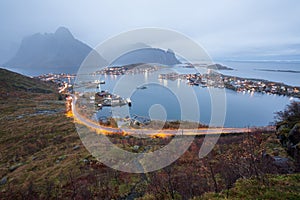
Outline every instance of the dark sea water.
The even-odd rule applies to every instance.
[[[186,120],[199,121],[205,124],[210,124],[212,108],[212,101],[211,92],[224,92],[226,98],[219,101],[225,101],[226,109],[224,125],[226,127],[265,126],[274,121],[274,113],[281,110],[294,99],[288,97],[255,93],[238,93],[232,90],[215,88],[204,88],[200,86],[191,86],[187,85],[185,80],[162,80],[157,84],[157,78],[159,73],[166,72],[164,70],[151,74],[147,74],[127,75],[123,78],[112,76],[103,76],[99,79],[106,79],[106,84],[100,89],[113,91],[123,97],[130,97],[132,101],[132,107],[125,106],[113,108],[112,112],[114,116],[139,115],[161,120]],[[275,73],[262,73],[254,69],[258,68],[269,69],[273,64],[260,65],[248,64],[253,66],[251,70],[246,63],[233,63],[234,65],[227,63],[225,65],[237,69],[233,71],[222,71],[222,73],[244,77],[258,78],[289,83],[287,84],[299,85],[298,74],[274,72]],[[106,108],[98,112],[98,116],[104,116],[110,113],[111,108]],[[296,65],[286,65],[277,68],[280,69],[298,70]],[[142,85],[146,85],[147,89],[136,89],[136,86]],[[124,88],[132,88],[130,93],[123,92]],[[195,97],[197,101],[197,105],[191,102]],[[182,73],[187,73],[189,69],[184,68]],[[197,110],[200,110],[200,116],[197,116]],[[187,115],[180,109],[182,106]],[[196,96],[190,95],[191,90]],[[174,69],[178,72],[180,69]],[[181,100],[178,96],[183,97]]]

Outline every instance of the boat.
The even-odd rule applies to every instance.
[[[126,101],[129,107],[131,107],[132,103],[130,98],[127,98]]]
[[[102,108],[104,106],[101,104],[97,104],[98,107]]]
[[[147,87],[145,86],[139,86],[141,87],[137,87],[137,89],[147,89]]]

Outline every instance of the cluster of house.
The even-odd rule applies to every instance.
[[[103,69],[99,70],[94,73],[96,75],[124,75],[126,71],[125,67],[119,66],[115,66],[111,67],[107,67]]]
[[[95,75],[118,75],[131,74],[135,74],[146,73],[155,71],[159,69],[158,66],[145,64],[131,64],[133,65],[115,66],[106,67],[93,73]]]
[[[264,80],[246,79],[240,78],[238,77],[224,76],[223,79],[225,86],[230,89],[233,89],[239,92],[245,92],[249,91],[254,92],[258,92],[272,94],[284,95],[291,96],[300,97],[300,89],[299,87],[295,87],[283,84],[283,83],[272,82]]]
[[[48,82],[52,82],[58,85],[59,94],[60,93],[72,93],[73,85],[76,75],[69,74],[63,73],[57,74],[50,73],[46,74],[40,75],[36,77],[34,77],[40,80]]]
[[[96,94],[94,99],[96,105],[101,108],[104,106],[108,106],[112,107],[117,106],[122,106],[128,104],[128,106],[131,106],[131,101],[129,98],[125,99],[117,95],[109,93],[108,91],[102,91],[97,93]],[[130,117],[128,116],[123,119],[116,119],[116,120],[125,122],[126,123],[130,122],[129,123],[136,126],[145,125],[149,124],[151,120],[149,118],[135,115],[133,115]],[[100,116],[98,119],[100,123],[105,124],[111,116]]]
[[[183,80],[187,80],[187,84],[197,86],[202,85],[202,87],[212,86],[213,87],[218,87],[222,88],[224,87],[223,80],[221,75],[217,73],[213,73],[213,71],[210,72],[202,75],[200,73],[190,74],[179,74],[174,72],[166,74],[161,74],[157,77],[160,79],[164,79],[175,80],[179,79]]]
[[[291,96],[300,98],[300,87],[295,87],[291,86],[281,83],[273,82],[265,80],[249,79],[242,78],[238,77],[224,75],[211,70],[207,73],[203,74],[198,73],[192,74],[180,74],[176,73],[160,74],[158,78],[161,79],[165,79],[174,80],[178,79],[187,80],[187,84],[196,86],[200,85],[203,87],[212,87],[225,88],[237,91],[238,92],[260,92],[262,93],[273,94]]]
[[[110,106],[114,107],[115,106],[122,106],[128,104],[130,107],[131,105],[131,100],[129,98],[125,99],[124,99],[118,95],[112,94],[107,91],[100,91],[102,92],[97,92],[94,98],[95,102],[96,105],[101,108],[104,106]]]
[[[51,81],[55,82],[66,81],[70,81],[71,83],[71,79],[73,79],[77,76],[73,74],[60,73],[58,74],[51,73],[47,73],[49,74],[44,74],[34,77],[36,78],[43,81]]]

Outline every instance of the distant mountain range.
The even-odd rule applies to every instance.
[[[88,73],[91,72],[96,71],[98,66],[104,66],[108,65],[107,61],[96,51],[82,42],[74,38],[71,32],[66,27],[59,27],[55,33],[46,33],[44,34],[38,33],[23,39],[16,55],[3,65],[5,68],[12,69],[27,74],[34,75],[53,72],[54,73],[76,73],[83,62],[87,57],[89,55],[88,59],[83,63],[89,66]],[[164,65],[172,65],[181,63],[176,57],[174,52],[171,49],[166,51],[161,49],[155,48],[143,43],[137,43],[130,46],[122,47],[119,48],[132,49],[136,49],[121,56],[114,61],[113,64],[123,65],[139,63],[156,63]],[[80,73],[84,73],[81,70]]]
[[[181,64],[181,62],[176,58],[175,54],[172,50],[168,49],[167,51],[161,49],[148,47],[149,48],[143,48],[134,50],[122,55],[118,58],[111,64],[116,65],[124,65],[140,63],[155,63],[165,65],[169,65]]]
[[[89,53],[93,52],[93,62],[88,64],[96,66],[106,62],[102,56],[100,55],[90,47],[82,42],[74,38],[72,34],[68,29],[64,27],[59,27],[55,33],[46,33],[44,34],[38,33],[23,39],[21,44],[15,56],[3,65],[7,68],[13,68],[22,69],[22,71],[36,71],[39,73],[47,73],[52,72],[56,73],[65,72],[72,73],[76,73],[79,67]]]

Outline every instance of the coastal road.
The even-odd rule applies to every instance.
[[[161,130],[143,129],[122,129],[103,126],[100,125],[80,115],[77,111],[75,107],[76,102],[76,98],[77,97],[73,96],[72,110],[74,119],[77,123],[83,124],[89,127],[100,131],[101,132],[109,134],[110,133],[117,133],[119,134],[124,133],[132,135],[144,135],[153,136],[157,135],[158,136],[179,135],[190,135],[197,136],[195,135],[218,134],[227,134],[242,133],[253,132],[257,129],[253,128],[211,128],[189,129],[183,129],[175,130],[165,129]],[[274,127],[269,126],[271,127],[261,127],[268,131],[270,131],[274,130]]]

